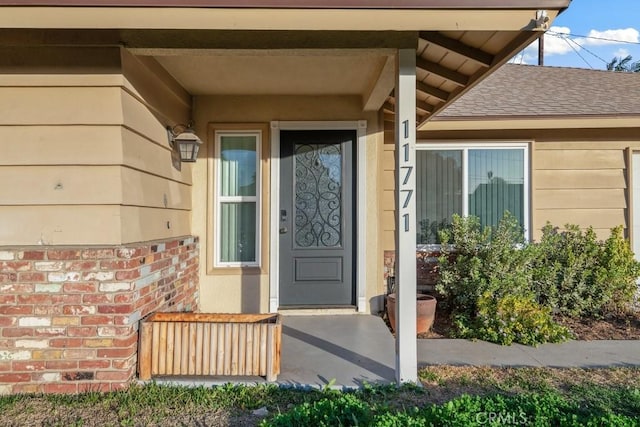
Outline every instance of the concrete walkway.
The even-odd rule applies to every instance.
[[[314,316],[283,316],[283,324],[281,354],[281,372],[277,379],[277,384],[296,387],[323,387],[329,385],[336,388],[349,388],[360,387],[366,383],[390,383],[395,381],[395,341],[381,317],[370,315],[318,315]],[[485,366],[508,367],[541,366],[566,368],[573,367],[588,368],[618,366],[640,366],[640,341],[571,341],[566,343],[541,345],[537,348],[519,345],[502,346],[485,342],[453,339],[418,339],[418,366],[430,365]],[[203,385],[220,384],[228,382],[253,384],[266,382],[262,377],[217,377],[199,378],[174,377],[163,379],[157,382],[191,385],[196,384]]]

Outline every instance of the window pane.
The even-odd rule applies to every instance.
[[[242,202],[240,203],[221,203],[220,216],[220,262],[256,262],[256,202]]]
[[[417,242],[424,244],[440,243],[437,232],[449,225],[453,214],[462,214],[462,150],[418,150],[416,154],[417,186]]]
[[[220,174],[221,196],[256,196],[256,171],[257,163],[256,140],[256,136],[221,136],[221,151]]]
[[[524,224],[524,152],[520,149],[493,150],[489,149],[470,149],[468,153],[469,189],[469,215],[474,215],[479,217],[482,225],[495,226],[501,219],[505,211],[511,212],[518,220],[520,224]]]

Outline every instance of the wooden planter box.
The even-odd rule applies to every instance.
[[[264,376],[269,381],[275,381],[280,371],[281,320],[279,314],[216,314],[194,313],[155,313],[141,321],[139,348],[139,378],[145,381],[153,376],[173,375],[222,376],[236,375],[243,376]]]

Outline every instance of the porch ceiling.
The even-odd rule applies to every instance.
[[[311,48],[290,47],[286,49],[248,49],[244,47],[235,49],[183,49],[131,48],[134,53],[153,56],[187,91],[194,95],[216,94],[221,95],[354,95],[362,97],[363,110],[384,110],[387,128],[393,127],[395,105],[394,88],[395,49],[386,45],[369,48],[356,47],[336,48],[315,47]],[[416,117],[419,131],[423,129],[429,119],[542,34],[538,31],[424,31],[412,34],[413,44],[416,48]],[[403,47],[407,47],[407,35],[401,39]],[[365,43],[353,43],[359,47]]]
[[[390,53],[386,54],[382,51],[367,51],[359,50],[348,54],[344,51],[320,51],[248,51],[230,51],[208,52],[204,55],[156,56],[156,60],[188,91],[194,95],[216,94],[221,95],[357,95],[365,97],[376,83]]]

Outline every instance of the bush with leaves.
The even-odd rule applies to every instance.
[[[444,301],[452,313],[456,335],[465,338],[476,338],[503,344],[520,343],[530,345],[535,345],[546,342],[559,342],[569,338],[569,331],[554,323],[549,310],[538,305],[531,287],[535,252],[524,241],[524,234],[515,217],[507,212],[495,228],[481,227],[478,217],[461,217],[454,214],[451,229],[441,232],[442,245],[439,266],[440,274],[436,289],[444,297]]]
[[[598,240],[592,228],[583,231],[576,225],[566,225],[562,231],[548,223],[543,229],[540,242],[531,246],[535,253],[533,269],[533,288],[539,301],[544,305],[552,308],[560,314],[575,318],[600,317],[607,314],[628,311],[637,290],[636,280],[640,274],[640,264],[635,260],[628,242],[623,238],[621,226],[612,229],[610,237],[604,242]]]

